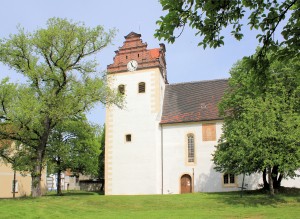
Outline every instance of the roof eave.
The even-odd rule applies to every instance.
[[[201,120],[195,120],[183,121],[179,121],[163,122],[158,123],[162,125],[168,124],[172,124],[183,123],[192,123],[199,122],[203,122],[208,121],[206,122],[217,121],[224,120],[224,118],[220,118],[222,117],[218,118],[208,119],[203,120],[205,119]]]

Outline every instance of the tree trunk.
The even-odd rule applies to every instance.
[[[61,170],[59,169],[57,173],[57,195],[61,195],[60,196],[62,195],[61,184]]]
[[[40,157],[36,158],[36,162],[34,167],[34,171],[31,173],[32,179],[32,186],[31,184],[32,192],[32,197],[40,197],[42,195],[41,192],[41,179],[42,165],[42,161]]]
[[[16,188],[16,170],[14,170],[13,183],[13,198],[15,198]]]
[[[264,184],[263,189],[268,190],[269,190],[269,184],[267,180],[267,171],[268,170],[264,169],[263,174],[263,186]]]
[[[270,196],[274,196],[274,189],[273,185],[272,172],[272,168],[270,167],[268,167],[268,176],[269,182]]]
[[[277,179],[276,184],[274,186],[275,189],[279,189],[281,187],[281,183],[283,176],[283,175],[284,174],[280,173],[278,178]]]
[[[278,173],[278,167],[274,167],[272,171],[272,178],[273,188],[275,189],[279,189],[281,185],[281,180],[282,182],[283,175],[282,173]],[[271,189],[269,188],[269,184],[268,181],[270,180],[267,180],[267,173],[266,168],[263,172],[263,189],[267,190]]]
[[[57,160],[57,165],[58,169],[57,174],[57,195],[61,195],[60,196],[62,195],[61,184],[61,171],[62,173],[60,165],[61,163],[60,157],[58,157]]]
[[[279,189],[281,185],[281,181],[283,177],[283,175],[282,174],[278,172],[278,167],[277,165],[273,167],[272,171],[272,175],[273,185],[274,189]]]
[[[32,187],[31,185],[32,191],[32,197],[38,197],[42,196],[41,185],[41,174],[43,166],[44,156],[48,139],[50,132],[50,126],[51,122],[50,118],[46,117],[44,121],[44,131],[40,139],[39,145],[38,146],[35,152],[36,152],[35,166],[33,168],[33,172],[31,173],[32,177]]]

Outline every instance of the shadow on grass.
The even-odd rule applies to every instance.
[[[248,191],[244,191],[242,198],[240,192],[216,193],[217,195],[218,193],[218,200],[219,202],[223,202],[230,205],[241,205],[253,207],[264,206],[271,206],[275,207],[279,204],[284,203],[288,203],[287,199],[294,199],[298,202],[300,202],[300,189],[294,188],[282,188],[274,195],[276,196],[271,197],[268,192],[269,191],[262,190]]]
[[[57,195],[56,192],[49,192],[44,196],[59,196],[57,197],[62,196],[79,196],[96,195],[104,195],[104,192],[103,191],[97,192],[81,191],[76,190],[72,191],[72,190],[70,191],[63,191],[62,195]]]

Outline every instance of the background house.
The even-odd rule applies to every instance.
[[[0,160],[0,198],[9,198],[13,197],[13,188],[14,172],[10,164],[5,164],[4,161]],[[22,175],[18,170],[16,173],[16,192],[15,196],[17,197],[28,196],[31,194],[31,178],[30,174]]]
[[[61,190],[67,191],[70,190],[94,191],[102,191],[102,185],[104,181],[102,180],[97,180],[93,179],[89,176],[80,174],[78,176],[73,174],[70,170],[69,170],[62,173],[61,174]],[[57,174],[50,174],[47,178],[47,185],[48,191],[56,191],[57,189]]]
[[[8,198],[13,197],[13,192],[14,180],[15,178],[15,197],[30,196],[31,194],[31,182],[32,180],[30,172],[21,171],[23,172],[17,171],[13,171],[12,164],[7,161],[13,162],[13,156],[16,151],[16,146],[13,142],[2,140],[0,143],[1,154],[0,161],[0,198]],[[41,184],[42,193],[45,193],[47,191],[46,184],[46,168],[42,171]]]
[[[14,174],[14,170],[12,169],[10,164],[6,163],[5,164],[3,160],[0,160],[0,198],[12,198],[13,196],[13,186]],[[31,177],[30,173],[22,173],[18,171],[16,171],[16,190],[15,197],[31,196]],[[46,181],[46,176],[45,171],[43,171],[41,184],[42,186],[43,193],[47,192]]]

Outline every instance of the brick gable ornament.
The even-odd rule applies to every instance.
[[[116,54],[113,60],[113,63],[107,66],[107,70],[108,74],[125,72],[130,71],[135,71],[152,68],[159,68],[164,79],[167,84],[166,66],[165,55],[166,49],[164,44],[159,44],[161,48],[156,48],[148,50],[147,47],[147,43],[143,43],[141,39],[141,35],[134,32],[132,32],[125,36],[125,40],[122,47],[119,48],[119,50],[115,51]],[[135,63],[136,61],[136,66],[133,66],[129,63]],[[128,67],[129,64],[129,69]]]

